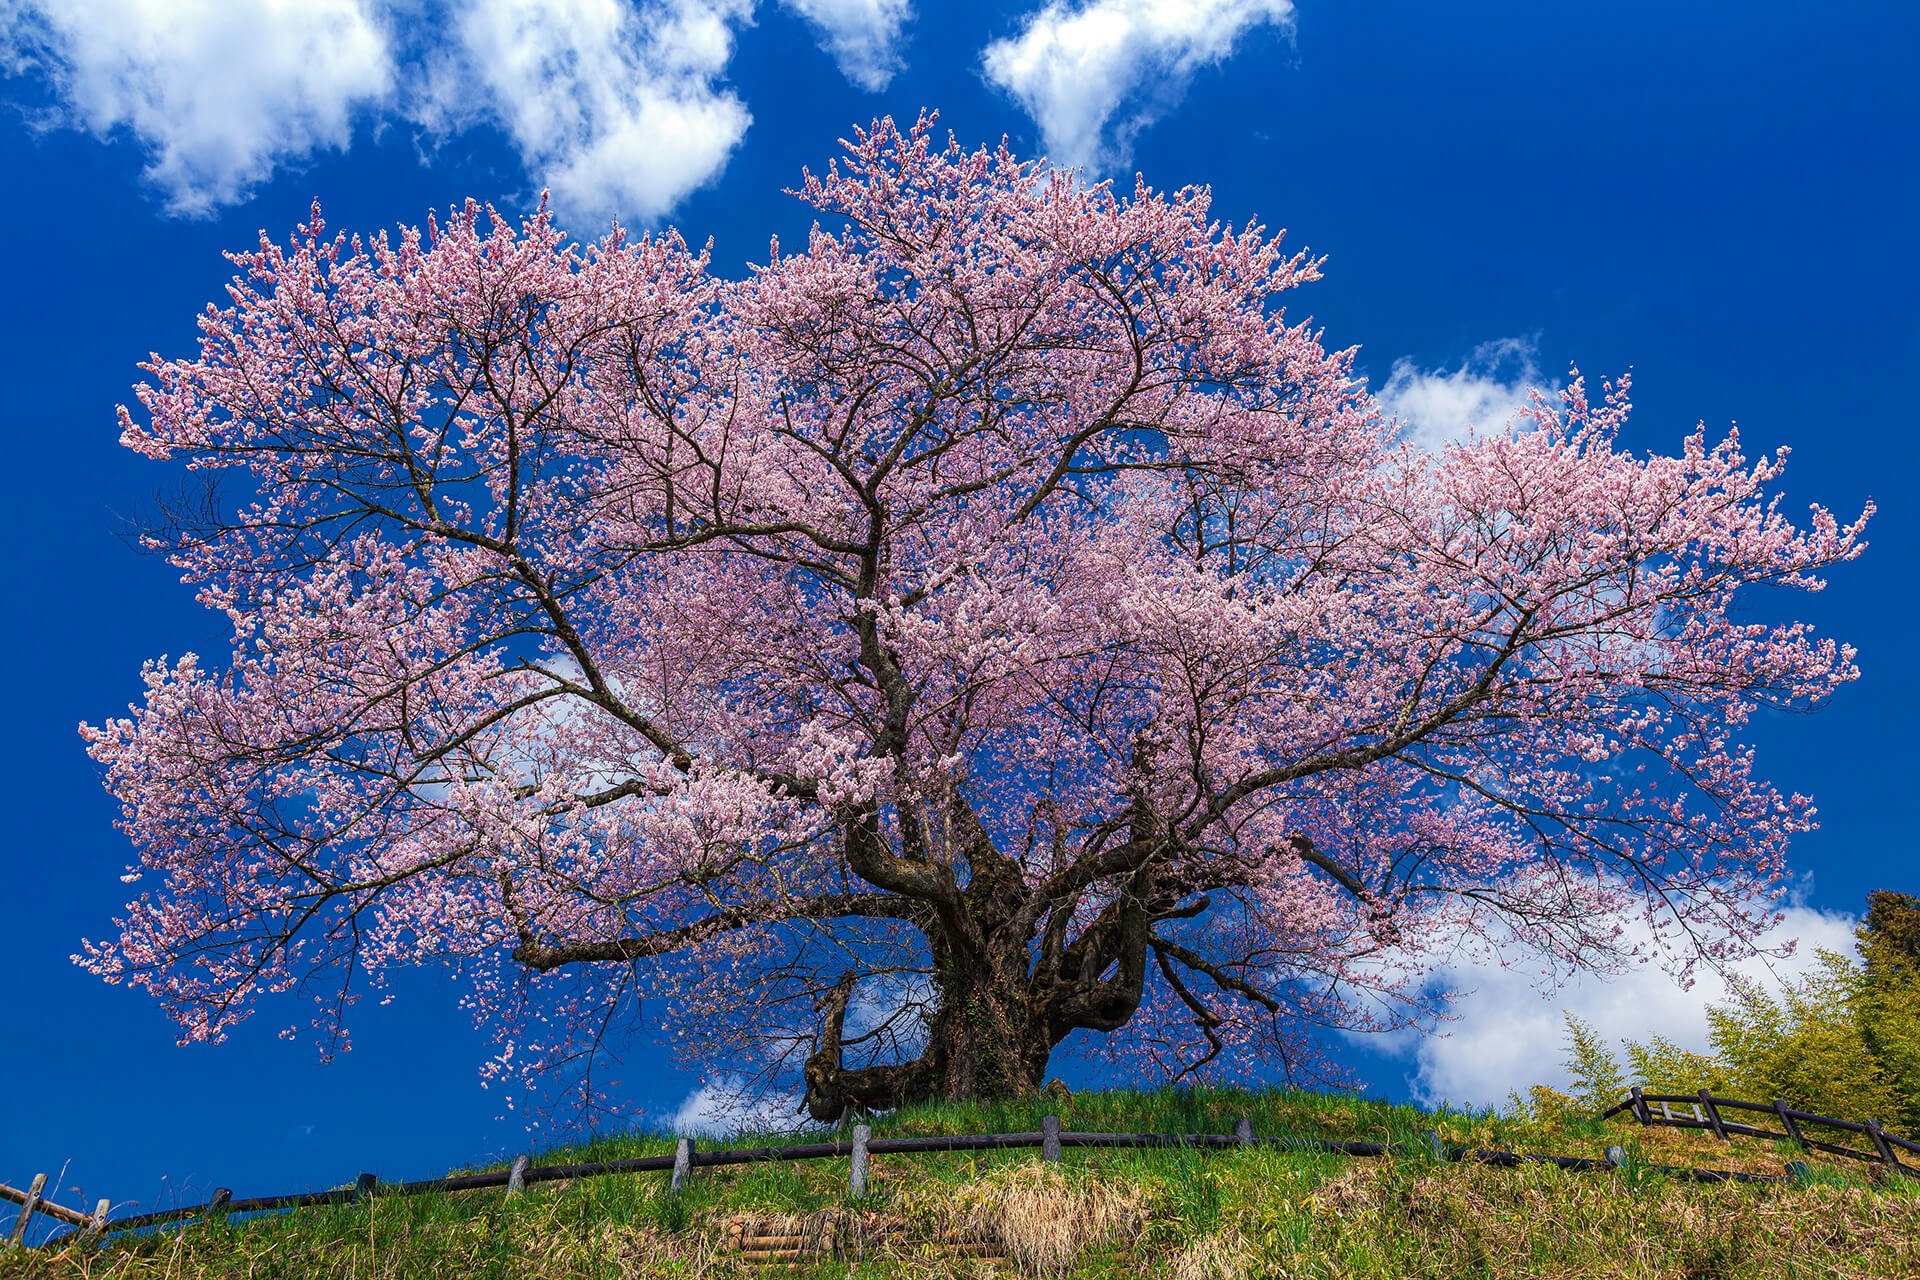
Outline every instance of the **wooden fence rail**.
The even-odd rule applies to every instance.
[[[37,1213],[80,1230],[98,1232],[103,1228],[112,1204],[108,1199],[101,1199],[90,1216],[42,1198],[47,1175],[37,1174],[25,1192],[0,1183],[0,1200],[21,1206],[7,1240],[9,1246],[22,1243],[30,1217]]]
[[[996,1134],[873,1138],[868,1125],[854,1125],[851,1139],[780,1146],[700,1150],[693,1139],[680,1139],[672,1155],[536,1166],[527,1155],[517,1156],[507,1170],[387,1184],[364,1172],[352,1185],[321,1191],[236,1199],[224,1188],[217,1188],[207,1203],[108,1219],[109,1202],[102,1200],[90,1216],[42,1200],[43,1174],[26,1193],[0,1184],[0,1198],[22,1205],[10,1239],[21,1242],[30,1215],[41,1213],[93,1238],[179,1222],[239,1214],[357,1203],[368,1199],[501,1188],[511,1196],[543,1183],[621,1174],[668,1172],[670,1193],[683,1191],[697,1169],[791,1160],[848,1159],[850,1193],[865,1195],[871,1155],[947,1153],[1039,1148],[1043,1160],[1058,1161],[1064,1149],[1181,1147],[1203,1151],[1258,1147],[1361,1158],[1412,1157],[1447,1163],[1470,1162],[1511,1168],[1537,1162],[1580,1173],[1627,1169],[1624,1149],[1611,1145],[1602,1159],[1451,1146],[1431,1130],[1417,1143],[1321,1140],[1256,1134],[1249,1120],[1240,1119],[1231,1134],[1140,1134],[1066,1131],[1056,1117],[1045,1117],[1041,1131]],[[1793,1161],[1783,1175],[1659,1165],[1636,1166],[1639,1170],[1703,1182],[1786,1183],[1805,1179],[1807,1166]],[[1672,1103],[1675,1097],[1636,1093],[1607,1117],[1632,1108],[1643,1123],[1664,1124],[1668,1120],[1650,1118],[1648,1104]],[[1868,1128],[1788,1111],[1790,1119],[1864,1131]],[[1694,1100],[1710,1108],[1729,1105],[1769,1111],[1776,1109],[1702,1096]],[[1714,1127],[1711,1110],[1698,1119],[1672,1120],[1676,1127]],[[1717,1132],[1774,1136],[1746,1126],[1720,1122]],[[1883,1146],[1920,1151],[1920,1146],[1881,1132]],[[1859,1155],[1846,1149],[1806,1143],[1809,1147]],[[1916,1172],[1889,1158],[1893,1169]]]
[[[1821,1152],[1878,1164],[1909,1175],[1920,1174],[1920,1163],[1910,1167],[1899,1159],[1899,1151],[1920,1154],[1920,1143],[1887,1132],[1876,1120],[1855,1122],[1792,1109],[1779,1099],[1769,1104],[1715,1097],[1705,1088],[1693,1094],[1655,1094],[1635,1086],[1627,1099],[1599,1115],[1602,1120],[1628,1112],[1642,1125],[1707,1130],[1725,1142],[1736,1134],[1764,1139],[1789,1141],[1804,1151]],[[1865,1136],[1873,1148],[1869,1151],[1808,1137],[1804,1130],[1809,1124]],[[1727,1119],[1722,1113],[1725,1108],[1777,1118],[1781,1126],[1778,1131]],[[1674,1105],[1689,1107],[1692,1115],[1675,1115]]]

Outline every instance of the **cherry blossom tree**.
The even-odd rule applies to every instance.
[[[1796,528],[1768,491],[1782,464],[1696,430],[1673,457],[1625,449],[1626,379],[1592,399],[1579,377],[1510,426],[1428,454],[1399,443],[1351,366],[1279,303],[1321,266],[1257,225],[1221,226],[1203,189],[1124,195],[1008,153],[936,144],[928,118],[905,132],[879,121],[796,192],[821,215],[806,245],[727,280],[676,233],[569,243],[543,208],[516,227],[474,204],[392,238],[327,237],[317,208],[292,243],[235,254],[229,305],[204,312],[197,359],[151,359],[123,443],[229,481],[146,535],[232,626],[231,658],[152,662],[130,717],[82,727],[149,885],[82,965],[156,994],[192,1040],[215,1040],[272,992],[307,991],[329,1048],[356,998],[400,967],[445,961],[466,974],[475,1014],[502,1037],[492,1069],[584,1073],[636,1008],[702,1060],[801,1085],[814,1118],[923,1099],[1032,1091],[1067,1037],[1124,1051],[1165,1074],[1314,1072],[1317,1028],[1397,1026],[1437,1012],[1425,975],[1463,948],[1569,967],[1621,964],[1627,918],[1650,920],[1683,959],[1747,954],[1771,919],[1789,837],[1813,824],[1811,802],[1761,781],[1739,734],[1756,709],[1811,707],[1856,674],[1851,648],[1749,615],[1865,545],[1821,508]]]

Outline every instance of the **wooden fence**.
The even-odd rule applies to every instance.
[[[1733,1134],[1791,1142],[1804,1151],[1821,1152],[1882,1165],[1890,1170],[1920,1177],[1920,1162],[1911,1167],[1900,1160],[1899,1151],[1920,1155],[1920,1143],[1888,1133],[1876,1120],[1854,1122],[1796,1110],[1777,1099],[1769,1104],[1714,1097],[1705,1088],[1694,1094],[1653,1094],[1635,1086],[1626,1100],[1600,1114],[1600,1120],[1628,1112],[1642,1125],[1704,1130],[1727,1142]],[[1819,1126],[1868,1138],[1871,1152],[1806,1136],[1807,1126]],[[1781,1123],[1779,1132],[1725,1118],[1723,1108],[1773,1117]],[[1675,1114],[1674,1105],[1689,1107],[1691,1114]]]
[[[869,1125],[854,1125],[850,1139],[769,1147],[702,1150],[693,1139],[679,1139],[674,1155],[536,1166],[522,1154],[505,1170],[399,1183],[382,1183],[366,1172],[351,1185],[330,1190],[236,1199],[227,1188],[216,1188],[207,1203],[113,1218],[104,1199],[90,1216],[41,1199],[46,1176],[37,1176],[26,1193],[0,1184],[0,1198],[22,1205],[11,1232],[12,1243],[22,1242],[29,1217],[37,1212],[75,1229],[59,1240],[79,1235],[98,1239],[105,1235],[239,1214],[357,1203],[371,1198],[503,1189],[509,1197],[543,1183],[622,1174],[668,1173],[670,1194],[682,1192],[697,1169],[779,1161],[848,1159],[850,1193],[857,1198],[867,1193],[870,1156],[1038,1149],[1043,1160],[1059,1162],[1065,1149],[1178,1147],[1205,1151],[1259,1147],[1360,1158],[1410,1156],[1440,1163],[1470,1162],[1512,1167],[1538,1162],[1581,1173],[1628,1169],[1624,1148],[1610,1145],[1601,1159],[1452,1146],[1431,1130],[1415,1143],[1321,1140],[1256,1134],[1249,1119],[1238,1120],[1231,1134],[1137,1134],[1066,1131],[1057,1117],[1045,1117],[1040,1131],[979,1135],[872,1138]],[[1807,1166],[1793,1161],[1782,1175],[1635,1163],[1635,1170],[1703,1182],[1787,1183],[1807,1178]],[[1607,1114],[1674,1099],[1637,1093]],[[1732,1105],[1771,1111],[1777,1110],[1702,1096],[1698,1100],[1716,1117],[1714,1107]],[[1749,1126],[1719,1122],[1719,1132],[1774,1136]],[[1789,1124],[1814,1120],[1844,1128],[1866,1128],[1790,1112]],[[1802,1140],[1804,1146],[1853,1156],[1860,1152]],[[1716,1121],[1674,1118],[1675,1127],[1708,1127]],[[1670,1123],[1666,1118],[1653,1119],[1643,1106],[1634,1114],[1648,1124]],[[1920,1152],[1914,1144],[1882,1134],[1883,1142]],[[1893,1169],[1915,1172],[1889,1158]]]
[[[92,1215],[83,1214],[43,1199],[47,1175],[43,1173],[35,1175],[25,1192],[0,1183],[0,1201],[10,1202],[20,1206],[7,1242],[10,1247],[22,1243],[28,1223],[36,1212],[54,1220],[82,1230],[98,1233],[104,1228],[111,1205],[110,1200],[100,1199]]]

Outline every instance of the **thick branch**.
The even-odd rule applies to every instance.
[[[825,1000],[816,1051],[807,1059],[802,1072],[805,1085],[804,1104],[810,1117],[821,1123],[836,1123],[852,1109],[874,1110],[891,1108],[923,1091],[925,1079],[930,1078],[936,1046],[930,1044],[920,1058],[908,1063],[871,1065],[850,1070],[841,1064],[845,1018],[855,985],[854,975],[844,975]]]
[[[847,894],[769,900],[737,907],[679,927],[641,936],[551,945],[525,941],[512,952],[514,960],[541,973],[573,963],[624,962],[662,955],[744,928],[790,920],[862,917],[918,922],[924,919],[925,907],[909,899],[887,894]]]

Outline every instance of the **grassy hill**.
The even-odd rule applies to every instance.
[[[1068,1150],[1060,1166],[1042,1165],[1034,1152],[874,1157],[872,1195],[850,1201],[845,1160],[699,1169],[687,1194],[669,1198],[661,1173],[546,1184],[510,1201],[497,1192],[398,1198],[177,1229],[93,1247],[50,1248],[0,1257],[4,1280],[171,1280],[182,1277],[468,1280],[793,1275],[842,1278],[1025,1275],[1229,1280],[1286,1277],[1368,1280],[1407,1277],[1920,1277],[1920,1181],[1873,1182],[1862,1168],[1817,1163],[1811,1185],[1705,1185],[1658,1176],[1434,1163],[1413,1154],[1363,1160],[1254,1147],[1239,1151]],[[1587,1121],[1544,1124],[1286,1091],[1096,1092],[1026,1105],[952,1105],[901,1110],[875,1123],[875,1136],[1033,1130],[1051,1112],[1070,1130],[1225,1133],[1243,1115],[1264,1135],[1409,1142],[1436,1128],[1453,1145],[1592,1156],[1619,1142],[1637,1162],[1774,1172],[1794,1153],[1767,1143]],[[788,1235],[839,1240],[844,1255],[773,1272],[746,1265],[728,1246],[728,1223],[744,1215]],[[670,1138],[627,1136],[544,1154],[536,1164],[670,1153]],[[920,1240],[987,1240],[1003,1261],[938,1257]],[[724,1145],[771,1145],[776,1135],[742,1135]]]

